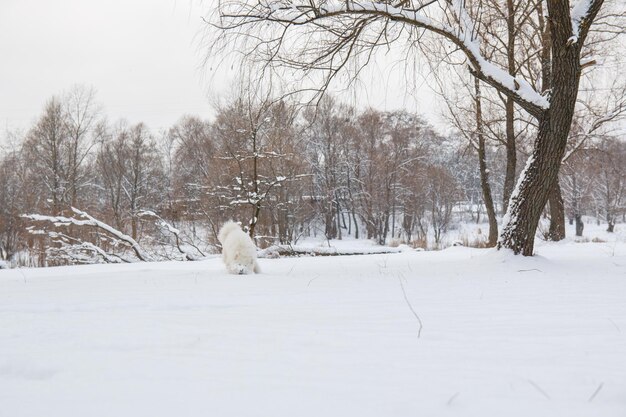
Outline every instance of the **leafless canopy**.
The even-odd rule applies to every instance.
[[[481,52],[481,13],[469,13],[469,7],[480,8],[483,2],[471,4],[458,0],[343,1],[313,0],[292,1],[288,0],[229,0],[220,2],[215,15],[209,22],[217,31],[217,42],[212,43],[211,56],[221,49],[235,51],[247,60],[261,65],[262,73],[268,71],[301,70],[305,78],[314,73],[324,75],[318,92],[326,89],[331,81],[345,69],[350,69],[352,78],[360,73],[371,60],[376,50],[397,43],[406,49],[415,46],[426,32],[441,36],[464,54],[474,75],[513,100],[533,116],[540,117],[548,106],[548,100],[532,87],[530,82],[519,76],[510,76],[506,70],[485,58]],[[589,31],[590,16],[596,15],[602,1],[591,1],[580,19],[572,18],[572,43],[582,45]]]

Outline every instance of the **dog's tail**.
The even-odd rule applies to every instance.
[[[241,230],[239,224],[231,220],[229,220],[222,226],[218,234],[218,240],[223,244],[226,238],[233,230],[237,230],[237,229]]]

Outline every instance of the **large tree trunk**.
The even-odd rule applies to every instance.
[[[542,1],[537,4],[537,14],[542,45],[541,54],[542,80],[542,92],[548,91],[551,87],[551,49],[550,26],[546,23],[543,12]],[[557,178],[557,182],[553,188],[549,196],[550,216],[550,225],[548,239],[555,241],[559,241],[565,238],[565,213],[561,190]]]
[[[565,216],[564,205],[560,186],[557,178],[549,196],[550,220],[550,225],[548,238],[553,241],[559,241],[565,239]]]
[[[478,153],[481,188],[489,222],[489,226],[488,247],[492,247],[496,245],[498,236],[498,228],[495,210],[489,180],[489,172],[487,168],[486,159],[485,140],[482,127],[482,110],[481,103],[480,86],[478,78],[474,78],[475,85],[476,119],[476,124],[478,139]]]
[[[548,11],[553,23],[551,30],[553,51],[552,68],[552,93],[549,107],[540,118],[538,132],[533,151],[520,178],[516,189],[512,194],[499,242],[497,247],[511,249],[514,253],[529,256],[533,254],[535,234],[541,214],[548,199],[551,190],[555,186],[567,142],[577,96],[580,76],[580,49],[578,45],[569,41],[572,34],[572,27],[569,18],[569,4],[560,0],[548,0]]]
[[[565,149],[572,112],[561,106],[552,106],[544,118],[540,121],[539,132],[534,145],[534,149],[520,178],[517,188],[512,195],[507,213],[503,222],[503,229],[498,246],[511,249],[517,254],[528,256],[533,254],[535,235],[540,217],[548,199],[549,194],[557,179],[561,159]]]

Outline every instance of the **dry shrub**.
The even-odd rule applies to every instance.
[[[472,239],[466,234],[460,235],[459,240],[463,246],[467,247],[476,248],[488,248],[488,241],[481,232],[477,236]]]
[[[408,244],[414,249],[419,249],[428,250],[428,242],[426,238],[425,237],[421,237],[421,238],[414,239]]]
[[[407,243],[403,240],[398,238],[391,238],[388,244],[389,247],[395,248],[401,245],[401,244],[405,244]]]

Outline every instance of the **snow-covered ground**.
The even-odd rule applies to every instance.
[[[0,270],[0,417],[138,416],[357,416],[602,416],[626,416],[626,242],[586,243],[569,242],[539,245],[535,258],[520,258],[503,252],[456,247],[438,252],[405,252],[362,256],[308,257],[260,260],[263,274],[254,276],[227,276],[218,257],[204,261]]]

